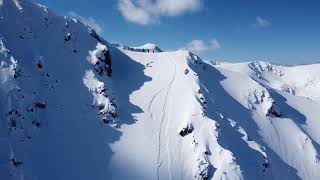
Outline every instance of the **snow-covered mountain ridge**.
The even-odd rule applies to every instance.
[[[320,76],[319,72],[320,64],[298,65],[293,66],[277,65],[271,63],[259,61],[258,62],[238,63],[221,63],[215,66],[226,69],[234,69],[235,71],[245,73],[249,76],[256,80],[273,88],[281,91],[285,91],[292,94],[309,98],[319,102],[320,98],[320,93],[318,90],[320,87]]]
[[[320,178],[320,118],[320,90],[320,68],[319,64],[288,67],[265,62],[233,63],[214,64],[202,61],[197,55],[187,51],[161,52],[140,51],[141,47],[131,49],[113,45],[104,40],[89,27],[76,20],[58,16],[43,6],[24,0],[1,0],[0,6],[0,179],[52,180],[89,179],[222,179],[295,179],[316,180]],[[159,47],[150,43],[145,49]]]

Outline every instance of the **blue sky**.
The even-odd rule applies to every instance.
[[[187,48],[199,54],[203,59],[212,60],[220,60],[234,62],[260,60],[265,60],[280,63],[286,63],[290,64],[320,62],[320,1],[313,0],[200,0],[33,0],[47,6],[54,11],[63,15],[77,16],[95,27],[106,40],[132,46],[137,46],[149,42],[157,44],[164,50],[175,50],[181,48]]]

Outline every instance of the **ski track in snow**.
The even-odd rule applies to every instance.
[[[150,110],[152,106],[154,101],[159,94],[167,88],[166,86],[165,88],[163,88],[160,90],[154,95],[153,96],[150,102],[148,107],[148,111],[151,116],[152,120],[153,118],[153,114]]]
[[[176,74],[176,65],[172,60],[170,57],[169,59],[173,66],[174,64],[174,69],[173,76],[167,87],[163,89],[168,89],[166,94],[164,104],[162,110],[162,116],[159,128],[158,135],[158,155],[157,162],[158,160],[157,167],[157,179],[159,180],[160,178],[159,174],[159,170],[162,164],[161,153],[161,138],[163,122],[164,122],[166,115],[165,109],[166,109],[167,102],[168,96],[169,96],[172,85],[175,80]],[[169,165],[168,169],[170,177],[171,180],[172,178],[171,168]],[[170,158],[169,153],[168,151],[168,163],[170,162]],[[167,131],[168,129],[168,125],[166,130]],[[168,145],[167,143],[167,147],[168,149]]]
[[[167,145],[167,155],[168,167],[168,171],[171,179],[174,179],[172,175],[171,168],[172,163],[170,155],[170,139],[168,137],[169,124],[169,120],[168,119],[166,129]],[[173,59],[170,58],[171,61],[175,68],[174,71],[174,76],[169,88],[171,89],[173,84],[174,84],[176,76],[176,64],[175,64]]]

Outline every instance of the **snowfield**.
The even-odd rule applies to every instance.
[[[0,0],[0,180],[7,180],[99,180],[110,179],[114,180],[133,179],[196,179],[231,180],[244,179],[252,180],[289,179],[320,180],[320,64],[289,66],[276,65],[268,62],[216,63],[203,61],[196,55],[187,51],[164,52],[156,45],[150,43],[140,47],[131,47],[111,44],[101,38],[95,31],[78,20],[56,15],[46,7],[24,0]]]

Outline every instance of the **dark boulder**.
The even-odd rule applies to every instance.
[[[187,126],[182,129],[179,133],[179,135],[183,137],[193,132],[194,128],[192,124],[188,124]]]

